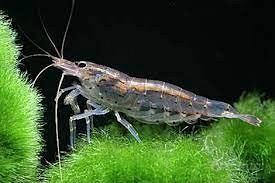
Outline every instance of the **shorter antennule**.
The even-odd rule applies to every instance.
[[[50,67],[54,66],[54,64],[51,64],[45,67],[45,68],[41,70],[35,78],[33,82],[31,84],[32,88],[33,87],[40,75],[46,70]]]

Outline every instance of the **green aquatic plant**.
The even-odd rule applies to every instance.
[[[234,173],[242,172],[246,174],[249,179],[249,182],[266,182],[271,181],[271,177],[274,173],[275,168],[274,164],[275,160],[274,158],[275,148],[275,101],[267,100],[261,103],[261,96],[255,93],[242,96],[236,106],[239,111],[242,112],[254,114],[260,118],[263,122],[261,127],[257,128],[245,124],[239,120],[235,120],[223,119],[214,125],[212,129],[204,131],[204,136],[202,139],[204,147],[207,151],[218,159],[218,157],[223,158],[216,162],[220,167],[226,165],[233,167],[239,164],[241,169]]]
[[[173,133],[172,131],[166,130],[157,134],[155,133],[162,130],[159,126],[154,126],[158,129],[145,129],[145,132],[141,132],[140,136],[144,136],[150,130],[150,135],[146,136],[141,144],[127,138],[123,138],[117,131],[117,125],[111,125],[111,128],[104,129],[96,135],[91,146],[84,142],[80,143],[77,151],[63,161],[63,181],[66,182],[125,182],[230,182],[230,178],[227,170],[223,169],[217,169],[213,166],[211,157],[202,150],[201,146],[193,142],[193,139]],[[60,182],[59,170],[55,168],[50,170],[48,178],[49,182]]]
[[[16,40],[16,34],[10,27],[10,22],[0,11],[0,115],[0,182],[32,182],[37,180],[37,170],[39,163],[39,159],[38,154],[41,148],[41,139],[38,130],[37,122],[40,118],[41,114],[40,109],[40,96],[30,87],[25,74],[20,73],[17,67],[20,48],[15,42]]]

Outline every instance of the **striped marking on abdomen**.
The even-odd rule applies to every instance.
[[[123,85],[125,86],[120,85],[120,87],[127,87],[127,90],[131,90],[132,89],[145,94],[148,92],[146,91],[154,91],[159,92],[161,93],[161,97],[165,95],[165,94],[173,96],[177,96],[182,99],[189,100],[193,99],[192,98],[192,96],[191,96],[186,93],[184,93],[184,91],[172,88],[167,86],[168,83],[151,80],[148,80],[136,78],[130,78],[132,79],[128,82]]]

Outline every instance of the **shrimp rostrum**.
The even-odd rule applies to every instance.
[[[226,103],[209,99],[185,90],[179,87],[165,82],[153,80],[132,77],[114,69],[90,62],[83,61],[73,62],[63,59],[53,57],[53,66],[62,70],[65,75],[69,75],[77,77],[81,84],[62,89],[60,93],[71,90],[65,98],[64,104],[69,104],[76,114],[69,119],[70,127],[70,145],[73,146],[75,138],[75,121],[81,119],[86,119],[87,125],[87,131],[88,141],[90,141],[90,129],[92,121],[92,116],[97,115],[103,115],[113,110],[118,122],[128,129],[137,141],[141,142],[138,134],[131,124],[120,115],[121,112],[144,123],[157,124],[165,123],[172,126],[185,122],[191,124],[195,123],[198,119],[207,120],[213,118],[238,118],[252,125],[259,126],[262,121],[256,117],[251,115],[238,113],[232,106]],[[84,113],[78,114],[80,111],[76,99],[80,94],[87,99],[87,109]]]

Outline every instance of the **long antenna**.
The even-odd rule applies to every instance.
[[[61,58],[61,56],[56,46],[50,36],[45,26],[41,16],[40,11],[38,12],[41,24],[46,35],[49,40],[54,48],[58,56]]]
[[[62,82],[63,82],[64,76],[66,74],[62,73],[62,75],[60,79],[56,95],[55,102],[55,124],[56,136],[57,150],[58,162],[59,166],[59,170],[61,182],[63,182],[62,171],[61,161],[60,148],[59,141],[58,124],[58,104],[59,94]]]
[[[61,58],[63,58],[64,54],[63,55],[65,41],[66,39],[67,34],[70,24],[72,15],[74,10],[75,0],[72,0],[72,4],[69,17],[66,27],[63,38],[61,50]]]
[[[44,54],[34,54],[25,56],[23,54],[23,58],[22,58],[18,61],[20,62],[26,59],[34,57],[46,57],[54,59],[54,57],[50,55]]]
[[[46,51],[35,42],[25,33],[21,27],[22,26],[17,25],[19,29],[28,40],[35,46],[43,52],[47,54],[48,55],[52,55],[50,53]]]

